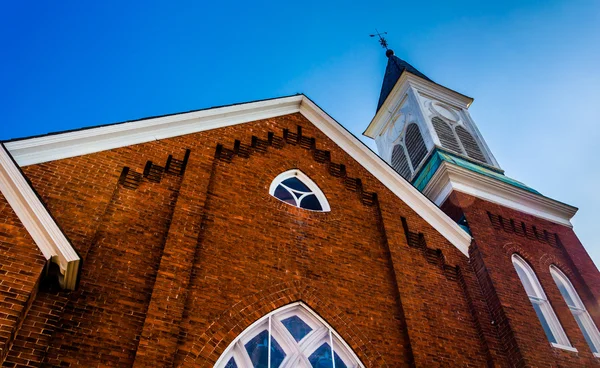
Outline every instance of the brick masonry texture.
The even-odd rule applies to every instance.
[[[598,366],[598,358],[594,358],[577,324],[550,274],[550,265],[556,265],[569,277],[595,323],[599,322],[598,295],[598,272],[587,253],[571,229],[566,227],[455,191],[442,207],[453,218],[465,215],[475,240],[471,247],[470,258],[503,342],[504,350],[512,366]],[[570,342],[577,352],[554,348],[549,344],[526,293],[519,280],[510,257],[516,253],[527,261],[534,271]]]
[[[596,363],[568,310],[553,283],[539,262],[557,263],[572,280],[596,321],[597,272],[571,230],[458,194],[443,208],[453,216],[465,212],[475,238],[470,260],[300,114],[275,118],[24,167],[24,172],[84,261],[77,291],[65,292],[43,278],[45,261],[8,205],[3,204],[0,238],[0,334],[4,367],[48,366],[212,366],[238,334],[268,312],[295,301],[303,301],[335,329],[367,367],[436,366],[544,366],[591,365]],[[516,250],[533,265],[577,353],[551,349],[510,263],[510,253]],[[302,170],[324,191],[332,210],[325,213],[307,211],[284,204],[267,193],[276,175],[293,168]],[[545,243],[503,230],[492,223],[488,212],[531,224],[556,235],[561,243]],[[11,294],[15,281],[23,292],[18,306]],[[5,267],[5,261],[18,256],[19,267]]]

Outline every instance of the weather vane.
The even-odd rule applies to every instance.
[[[387,32],[380,33],[376,28],[376,32],[375,34],[371,34],[370,37],[375,37],[376,35],[379,39],[379,42],[382,47],[387,50],[388,50],[388,45],[387,40],[382,36],[387,34]]]

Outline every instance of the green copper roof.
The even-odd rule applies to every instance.
[[[421,169],[418,175],[413,180],[413,184],[419,191],[423,191],[423,190],[431,179],[443,161],[451,163],[455,165],[469,170],[506,183],[516,187],[536,194],[540,194],[539,192],[514,179],[508,177],[499,172],[494,171],[490,169],[472,162],[436,148],[426,163]]]

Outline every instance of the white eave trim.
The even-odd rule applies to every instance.
[[[77,281],[80,259],[76,252],[29,184],[6,150],[4,145],[0,144],[0,190],[47,260],[56,263],[59,267],[60,273],[59,280],[62,287],[71,290],[75,289]]]
[[[386,99],[362,135],[375,139],[381,132],[390,117],[395,111],[394,103],[402,100],[398,95],[404,93],[409,87],[414,87],[419,91],[435,96],[439,100],[458,107],[468,109],[474,99],[443,86],[427,80],[413,74],[407,71],[404,71],[388,95]]]
[[[443,203],[452,191],[462,192],[494,203],[572,228],[571,220],[577,211],[577,208],[541,195],[533,193],[503,182],[447,162],[443,162],[422,192],[439,206]]]
[[[162,139],[214,129],[299,112],[315,125],[372,174],[468,257],[468,249],[472,238],[435,205],[398,174],[378,156],[304,95],[288,97],[229,106],[138,121],[10,142],[6,146],[18,164],[22,166],[71,157]]]
[[[84,129],[72,132],[61,133],[21,140],[6,142],[6,147],[20,167],[71,157],[137,144],[209,130],[298,112],[298,107],[304,96],[298,95],[275,99],[228,106],[135,121],[94,128]]]

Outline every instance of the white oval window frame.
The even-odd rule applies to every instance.
[[[330,212],[331,210],[330,206],[324,194],[316,183],[305,174],[301,171],[297,169],[293,169],[284,172],[275,177],[271,183],[269,190],[269,194],[278,200],[291,206],[305,210],[315,212]],[[293,205],[283,201],[278,198],[274,195],[276,189],[283,181],[292,177],[296,177],[310,189],[317,199],[321,205],[322,209],[321,211],[316,210],[312,210]]]

